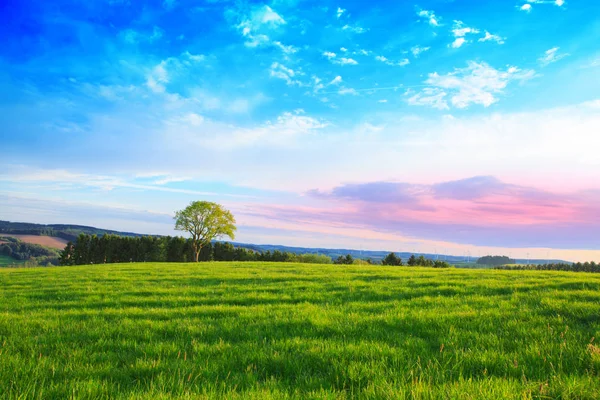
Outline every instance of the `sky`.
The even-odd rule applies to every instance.
[[[195,200],[216,201],[234,212],[238,226],[237,241],[251,243],[474,255],[498,254],[521,257],[600,261],[600,18],[600,2],[593,0],[540,0],[317,1],[275,0],[268,2],[162,0],[46,1],[10,0],[0,3],[0,219],[41,223],[66,223],[152,234],[174,234],[173,213]]]

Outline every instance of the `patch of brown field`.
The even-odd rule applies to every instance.
[[[68,241],[64,239],[56,237],[44,236],[31,235],[11,234],[5,234],[4,236],[17,238],[22,241],[27,243],[36,244],[52,248],[59,249],[64,249],[66,244]]]

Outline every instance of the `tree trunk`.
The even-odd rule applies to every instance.
[[[199,255],[201,251],[201,245],[198,245],[194,244],[194,250],[195,262],[197,263],[199,260]]]

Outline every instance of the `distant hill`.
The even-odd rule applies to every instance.
[[[87,226],[63,224],[41,224],[0,221],[0,235],[30,235],[51,236],[73,241],[81,233],[101,236],[107,234],[132,237],[149,236],[144,234],[116,231]],[[245,248],[260,252],[280,250],[278,251],[300,254],[317,254],[326,255],[334,259],[340,256],[349,254],[356,258],[381,261],[391,250],[364,250],[346,249],[312,248],[277,245],[265,244],[266,245],[231,242],[235,246]],[[471,257],[424,253],[416,253],[416,255],[422,255],[426,258],[434,260],[444,260],[457,266],[472,267],[477,267],[476,259]],[[567,262],[562,260],[515,259],[516,264],[537,264]],[[409,252],[399,252],[395,251],[396,255],[405,260],[415,253]]]
[[[126,232],[114,231],[87,226],[62,224],[41,224],[14,222],[4,221],[0,220],[0,235],[32,235],[58,237],[67,240],[75,240],[80,233],[100,236],[106,234],[113,234],[121,236],[138,237],[148,235]]]

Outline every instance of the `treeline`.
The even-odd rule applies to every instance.
[[[115,235],[105,235],[101,236],[80,234],[75,242],[69,242],[60,255],[60,265],[74,265],[97,264],[127,262],[190,262],[194,260],[193,246],[191,240],[180,237],[154,237],[150,236],[136,237],[123,237]],[[215,242],[203,247],[199,256],[199,261],[268,261],[314,263],[332,263],[331,258],[323,255],[311,254],[299,254],[277,251],[258,252],[240,247],[234,247],[231,243]]]
[[[422,255],[418,257],[412,254],[404,265],[402,259],[392,252],[387,255],[381,262],[382,265],[391,266],[415,266],[441,268],[448,268],[452,266],[445,261],[427,259]],[[351,264],[358,265],[363,265],[376,264],[370,259],[363,260],[354,258],[349,254],[345,256],[340,256],[334,260],[334,264],[351,265]]]
[[[510,258],[506,256],[488,256],[490,255],[479,258],[476,262],[476,263],[480,265],[499,266],[509,264],[515,264],[515,260]]]
[[[414,254],[410,256],[405,265],[404,263],[401,258],[394,253],[389,253],[382,261],[382,265],[397,266],[404,266],[402,265],[413,266],[431,267],[438,268],[448,268],[452,266],[448,262],[439,260],[433,260],[425,258],[423,255],[416,257]]]
[[[553,263],[529,265],[510,265],[496,266],[495,269],[508,270],[547,270],[558,271],[581,272],[587,272],[600,273],[600,263],[592,262],[563,263]]]
[[[58,265],[60,253],[57,250],[45,247],[40,245],[27,243],[11,237],[1,237],[0,254],[10,257],[18,261],[27,261],[27,266],[42,265]]]
[[[58,237],[67,240],[76,241],[79,234],[84,233],[84,234],[101,236],[107,234],[112,234],[122,236],[140,237],[143,235],[127,232],[120,232],[79,225],[57,224],[53,224],[49,225],[29,223],[13,222],[0,220],[0,234],[16,234]]]

